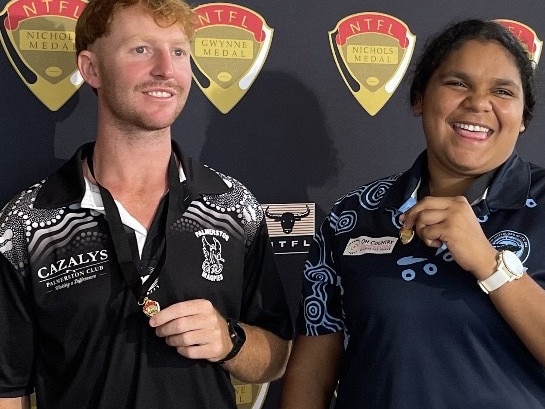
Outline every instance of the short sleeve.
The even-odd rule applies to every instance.
[[[297,322],[297,330],[298,334],[310,336],[321,335],[338,332],[344,330],[341,299],[342,289],[339,275],[337,273],[338,266],[335,260],[335,216],[332,211],[326,218],[315,235],[305,264],[302,282],[302,293],[300,311]]]
[[[258,326],[275,334],[284,339],[289,340],[293,339],[293,326],[289,307],[280,275],[275,260],[265,220],[262,219],[257,232],[247,251],[244,266],[244,285],[241,320],[249,324]]]

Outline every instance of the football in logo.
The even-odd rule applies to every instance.
[[[30,90],[44,105],[52,111],[57,111],[79,88],[83,82],[76,65],[75,50],[75,27],[77,20],[87,3],[80,0],[57,0],[45,1],[23,0],[14,0],[7,4],[0,16],[3,20],[3,27],[0,27],[0,38],[5,52],[11,64],[21,79]]]
[[[238,5],[225,3],[210,3],[198,6],[194,9],[197,16],[197,21],[194,39],[191,46],[191,55],[193,63],[193,78],[205,95],[221,113],[226,114],[242,99],[260,72],[268,54],[273,36],[273,31],[259,14],[249,9]]]
[[[330,46],[338,69],[345,83],[356,99],[371,116],[376,115],[394,93],[405,74],[411,60],[414,49],[416,38],[402,21],[392,16],[380,13],[366,12],[348,16],[338,22],[334,30],[329,32]]]

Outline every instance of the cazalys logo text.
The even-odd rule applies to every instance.
[[[93,276],[94,273],[98,273],[104,269],[103,265],[109,258],[108,251],[104,248],[103,250],[93,251],[67,258],[58,260],[50,265],[40,268],[37,273],[38,277],[48,288],[80,278],[84,281],[87,279],[96,278],[96,275]]]

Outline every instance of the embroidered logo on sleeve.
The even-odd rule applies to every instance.
[[[392,253],[394,247],[399,238],[387,236],[385,237],[376,238],[365,236],[361,236],[359,237],[350,239],[344,251],[343,255],[356,256],[369,253],[376,254],[388,254]]]

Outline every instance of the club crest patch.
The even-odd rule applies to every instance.
[[[522,233],[510,230],[504,230],[495,234],[489,238],[490,243],[499,251],[508,250],[516,254],[521,260],[524,263],[528,257],[530,252],[530,243],[528,237]]]
[[[201,238],[203,255],[204,259],[202,265],[202,277],[210,281],[217,282],[223,280],[223,264],[225,261],[222,255],[222,243],[220,240],[229,241],[229,236],[224,232],[219,230],[209,229],[194,232],[196,236]]]

